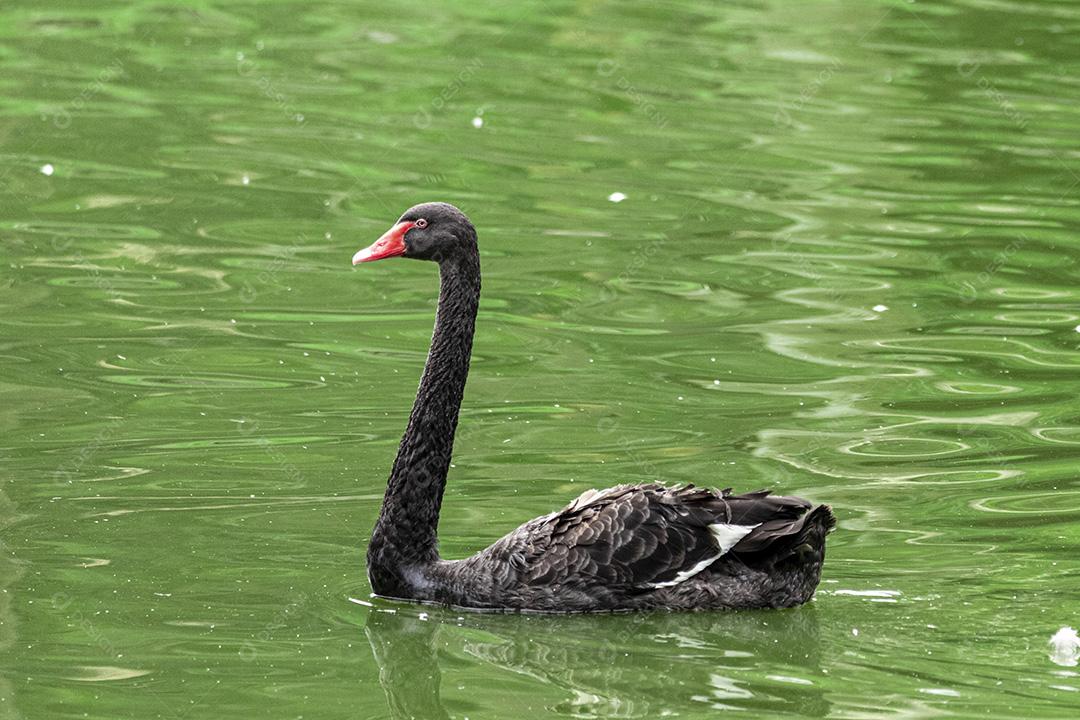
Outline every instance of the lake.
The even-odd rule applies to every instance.
[[[807,3],[452,3],[208,2],[70,3],[15,0],[0,7],[0,303],[0,718],[699,718],[729,712],[755,717],[1072,718],[1080,704],[1080,667],[1047,643],[1060,628],[1080,624],[1080,239],[1080,46],[1080,5],[989,0]],[[442,553],[460,558],[592,487],[659,480],[795,494],[832,505],[839,519],[815,601],[787,611],[546,617],[478,614],[371,599],[363,557],[429,342],[438,283],[434,266],[395,260],[353,269],[348,262],[413,204],[431,199],[460,205],[478,226],[485,278],[473,362],[441,524]]]

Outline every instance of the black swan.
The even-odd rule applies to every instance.
[[[829,506],[814,508],[803,498],[772,496],[765,490],[739,495],[686,485],[675,488],[653,483],[588,491],[559,511],[531,520],[482,551],[464,560],[443,560],[438,553],[437,526],[470,359],[481,286],[477,233],[469,220],[456,206],[429,202],[410,208],[377,242],[353,255],[353,265],[396,256],[438,262],[441,288],[431,345],[409,421],[393,464],[381,509],[367,552],[369,582],[376,595],[478,609],[559,612],[665,609],[688,610],[789,607],[808,601],[819,582],[827,534],[836,524]]]

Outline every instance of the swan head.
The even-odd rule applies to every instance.
[[[371,245],[357,252],[352,259],[352,265],[398,256],[407,258],[442,262],[468,252],[476,252],[476,230],[466,215],[456,207],[447,203],[431,202],[414,206],[405,212],[390,229]]]

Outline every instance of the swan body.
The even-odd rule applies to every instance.
[[[562,509],[527,522],[479,553],[462,560],[443,560],[437,552],[437,525],[468,368],[480,291],[480,270],[475,229],[463,212],[446,203],[428,203],[410,208],[383,237],[354,256],[353,264],[397,256],[436,261],[440,269],[441,291],[432,343],[409,422],[401,442],[367,554],[369,582],[377,595],[478,609],[550,612],[578,612],[659,609],[688,610],[789,607],[809,601],[819,581],[827,533],[836,525],[831,510],[796,497],[773,496],[765,490],[739,495],[687,485],[675,488],[653,483],[587,491]]]

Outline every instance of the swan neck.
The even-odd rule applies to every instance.
[[[399,578],[408,567],[438,560],[437,531],[439,516],[463,394],[468,374],[480,291],[480,272],[478,255],[468,252],[465,257],[446,260],[440,264],[440,294],[431,345],[409,420],[392,469],[382,507],[369,550],[369,570],[374,585],[380,568]]]

